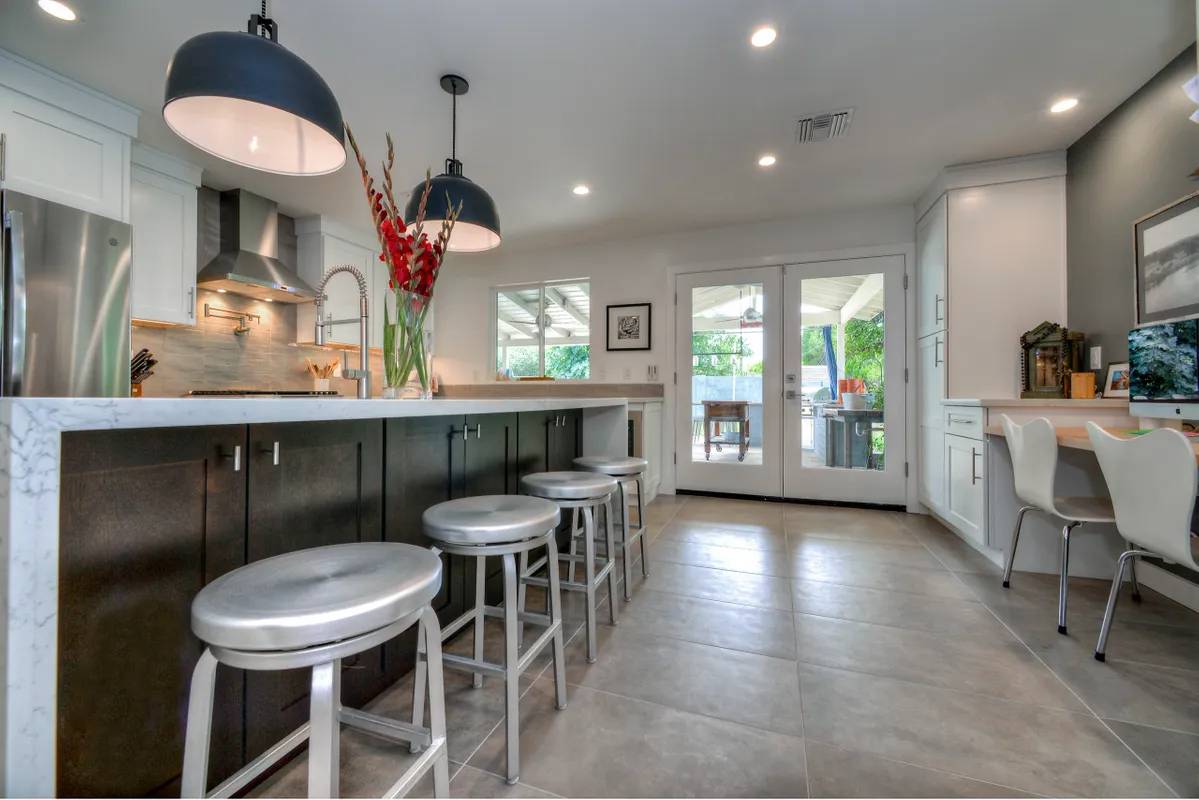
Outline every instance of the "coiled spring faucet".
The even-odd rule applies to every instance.
[[[348,364],[348,353],[343,354],[342,377],[357,380],[357,398],[362,399],[369,399],[371,395],[369,363],[369,298],[366,278],[358,268],[350,265],[338,265],[330,269],[325,273],[316,290],[317,296],[315,303],[316,318],[315,327],[315,343],[319,346],[325,345],[326,329],[338,324],[352,323],[356,320],[351,318],[336,320],[324,318],[324,305],[328,299],[325,293],[325,288],[330,279],[336,274],[345,273],[352,275],[358,282],[360,299],[360,315],[358,321],[360,328],[360,365],[358,369],[349,369]]]

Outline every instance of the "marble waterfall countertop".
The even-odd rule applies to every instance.
[[[0,539],[4,556],[0,563],[0,635],[0,667],[4,678],[0,706],[0,793],[4,796],[53,796],[56,769],[59,506],[61,433],[68,431],[311,421],[583,409],[583,453],[592,454],[619,453],[627,441],[627,400],[623,398],[541,398],[509,399],[366,400],[334,398],[0,398]]]

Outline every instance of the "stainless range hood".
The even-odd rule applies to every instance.
[[[282,302],[299,303],[313,301],[317,291],[278,259],[278,224],[276,203],[241,189],[235,189],[220,193],[220,253],[201,269],[197,277],[197,284],[200,288],[226,291],[256,298]]]

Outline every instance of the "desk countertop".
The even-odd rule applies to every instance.
[[[1085,427],[1058,427],[1056,431],[1057,439],[1060,446],[1077,450],[1094,451]],[[1122,439],[1132,439],[1128,428],[1122,428],[1104,427],[1105,431]],[[987,435],[1004,437],[1004,432],[1001,425],[989,425],[986,430]],[[1199,462],[1199,441],[1192,441],[1191,445],[1196,455],[1197,462]]]

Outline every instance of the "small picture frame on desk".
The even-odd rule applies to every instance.
[[[637,304],[607,305],[607,340],[606,347],[608,351],[651,350],[652,314],[652,303],[639,303]]]
[[[1130,370],[1128,362],[1118,362],[1109,364],[1102,394],[1103,398],[1129,398],[1129,391]]]

